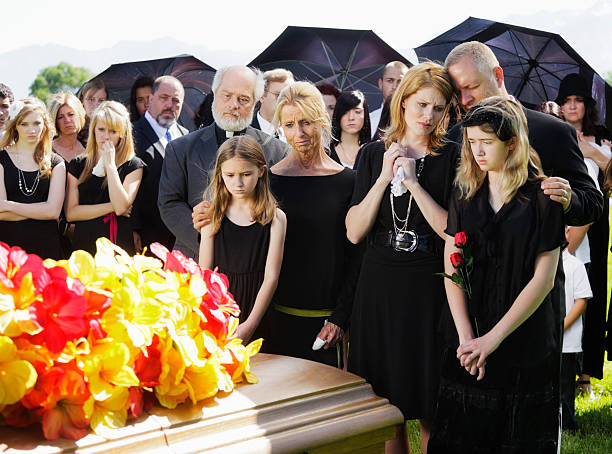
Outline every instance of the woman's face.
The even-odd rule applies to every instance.
[[[106,90],[102,88],[98,90],[89,90],[86,94],[83,100],[83,105],[85,110],[88,117],[91,118],[94,111],[101,103],[107,100],[107,95]]]
[[[98,121],[95,128],[95,138],[98,149],[101,149],[104,143],[110,141],[116,149],[120,139],[120,132],[110,128],[102,121]]]
[[[144,87],[136,88],[136,106],[139,116],[143,116],[148,108],[149,102],[149,98],[152,93],[152,89],[149,85]]]
[[[508,144],[500,140],[495,133],[483,131],[479,126],[466,127],[467,136],[473,156],[480,169],[486,172],[491,171],[498,172],[503,169],[507,155],[508,148]]]
[[[406,98],[402,102],[402,106],[404,110],[404,119],[409,132],[416,136],[425,136],[431,134],[443,117],[446,105],[445,99],[442,93],[436,88],[429,86],[425,86]]]
[[[321,132],[321,127],[319,123],[306,119],[301,111],[298,107],[291,105],[285,105],[282,109],[280,116],[280,122],[288,142],[295,151],[301,154],[309,154],[315,152],[314,147],[320,144]]]
[[[44,125],[44,120],[42,116],[39,112],[31,112],[23,117],[20,123],[16,125],[19,141],[24,141],[30,144],[37,144],[40,140]]]
[[[360,132],[363,127],[364,123],[364,115],[363,102],[361,102],[354,108],[349,110],[341,117],[340,122],[341,131],[352,134],[356,134]]]
[[[565,120],[570,123],[581,123],[584,117],[585,113],[585,106],[584,97],[575,95],[569,95],[561,107]]]
[[[72,134],[78,133],[77,123],[78,121],[77,117],[73,109],[69,105],[65,104],[58,111],[56,118],[56,122],[58,130],[59,135]]]

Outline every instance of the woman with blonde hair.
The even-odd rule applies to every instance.
[[[95,253],[95,242],[98,237],[104,236],[130,253],[134,254],[133,232],[128,218],[142,178],[144,163],[135,156],[131,124],[128,111],[122,104],[112,101],[106,101],[95,110],[91,119],[87,147],[84,154],[72,160],[68,165],[68,191],[65,207],[67,221],[75,223],[73,247]]]
[[[48,103],[48,110],[51,122],[55,126],[56,136],[53,142],[53,150],[68,162],[84,152],[86,147],[78,140],[78,135],[85,125],[86,119],[86,113],[81,103],[76,96],[68,92],[61,92],[54,95]]]
[[[554,384],[558,377],[559,352],[556,346],[555,312],[551,296],[561,248],[565,243],[563,208],[543,193],[540,182],[544,179],[539,158],[529,144],[526,119],[521,106],[513,100],[494,97],[485,99],[471,110],[463,120],[463,145],[447,222],[444,257],[445,271],[449,276],[457,271],[457,254],[470,250],[471,258],[463,254],[463,261],[471,260],[472,272],[462,274],[464,281],[458,284],[449,279],[445,280],[446,294],[456,330],[457,344],[445,348],[442,364],[442,376],[429,453],[498,452],[502,449],[508,452],[556,453],[559,427],[559,411]]]
[[[272,301],[271,317],[272,335],[269,344],[269,352],[308,359],[338,366],[341,357],[338,342],[343,338],[348,322],[358,264],[355,260],[345,234],[344,221],[353,190],[354,172],[335,162],[325,151],[329,143],[331,127],[322,96],[315,86],[306,82],[298,82],[283,89],[279,96],[273,122],[277,128],[282,127],[291,149],[289,155],[270,168],[270,186],[287,218],[287,228],[283,261],[277,288]]]
[[[346,219],[347,237],[356,244],[366,239],[367,246],[357,287],[351,322],[351,343],[349,353],[348,369],[369,381],[377,394],[387,398],[402,411],[405,419],[420,419],[422,450],[425,453],[438,385],[439,348],[436,332],[444,296],[443,283],[437,273],[442,271],[442,249],[447,210],[458,153],[457,145],[444,142],[443,119],[448,112],[453,90],[448,74],[440,65],[428,62],[411,68],[403,78],[390,103],[390,124],[384,133],[384,140],[370,143],[362,149],[351,206]],[[394,440],[387,442],[387,452],[409,452],[405,425],[400,425]]]
[[[52,152],[51,143],[54,131],[43,102],[35,98],[26,98],[12,104],[9,113],[10,117],[0,143],[0,240],[12,246],[18,246],[43,258],[62,259],[57,224],[57,220],[64,200],[65,182],[65,164],[59,156]]]

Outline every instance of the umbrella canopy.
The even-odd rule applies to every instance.
[[[482,19],[470,17],[462,23],[415,49],[420,60],[427,59],[443,62],[450,51],[458,44],[469,41],[479,41],[490,47],[495,54],[504,72],[505,85],[509,93],[529,107],[533,107],[544,101],[556,99],[560,82],[569,73],[580,73],[592,87],[592,95],[598,102],[600,121],[604,122],[612,116],[607,114],[612,105],[608,107],[606,100],[611,99],[612,89],[560,35],[543,31]]]
[[[174,57],[152,60],[114,64],[92,79],[102,79],[107,86],[109,98],[123,103],[124,105],[129,106],[129,99],[131,87],[136,79],[142,76],[148,76],[154,79],[162,75],[172,75],[181,81],[185,89],[185,99],[179,122],[189,130],[195,130],[193,119],[200,105],[207,93],[211,91],[212,80],[216,70],[195,57],[188,55]]]
[[[362,90],[372,109],[377,108],[382,99],[378,85],[381,69],[390,61],[401,61],[409,67],[413,65],[403,56],[388,45],[371,30],[355,30],[288,26],[276,40],[249,64],[265,71],[276,68],[284,68],[292,71],[297,80],[307,80],[314,83],[325,82],[332,84],[340,90]]]

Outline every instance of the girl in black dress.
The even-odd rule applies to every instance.
[[[361,146],[370,141],[370,122],[368,105],[364,95],[361,91],[356,90],[351,92],[343,92],[337,100],[334,110],[332,121],[332,139],[330,145],[330,157],[340,164],[350,168],[355,169],[356,159]]]
[[[134,254],[133,233],[128,217],[142,179],[144,163],[135,156],[129,112],[121,103],[108,101],[101,104],[93,113],[86,150],[84,154],[72,160],[68,166],[68,191],[65,207],[67,221],[75,223],[73,247],[95,254],[97,238],[104,236],[131,254]]]
[[[556,453],[559,430],[558,408],[554,382],[559,373],[559,353],[555,346],[555,319],[550,292],[553,287],[561,247],[565,242],[562,206],[543,194],[540,183],[544,178],[538,156],[529,144],[526,120],[520,104],[510,100],[495,97],[486,99],[468,113],[463,122],[464,129],[461,162],[457,172],[456,187],[449,210],[444,257],[446,274],[454,274],[451,255],[460,252],[454,241],[455,234],[464,232],[471,247],[473,267],[469,280],[472,296],[468,299],[463,289],[449,280],[445,280],[448,301],[458,337],[458,348],[449,347],[444,355],[438,404],[428,453],[494,453],[503,452]]]
[[[57,221],[64,199],[66,171],[64,161],[51,150],[53,131],[44,104],[36,98],[27,98],[12,104],[10,112],[10,118],[0,144],[0,240],[11,246],[19,246],[27,252],[39,255],[42,259],[49,258],[58,259],[62,258]]]
[[[277,203],[270,190],[265,158],[261,147],[254,138],[244,135],[234,137],[223,143],[218,151],[214,177],[204,197],[211,202],[210,210],[211,222],[201,230],[201,240],[198,264],[204,268],[218,267],[219,271],[227,275],[229,282],[229,289],[241,309],[237,336],[246,342],[253,337],[267,339],[269,335],[268,326],[262,321],[277,285],[282,261],[286,226],[285,214],[277,207]]]
[[[387,398],[402,411],[405,419],[420,419],[421,437],[424,452],[435,405],[439,373],[439,353],[436,333],[444,297],[443,282],[436,273],[442,271],[442,238],[446,224],[446,209],[452,186],[458,153],[454,144],[444,144],[442,122],[447,112],[453,89],[447,73],[441,66],[431,63],[423,63],[407,71],[391,101],[391,121],[384,140],[370,143],[361,150],[355,189],[346,221],[348,238],[354,243],[367,239],[367,246],[357,287],[352,318],[348,368],[371,383],[376,393]],[[395,439],[387,443],[387,452],[408,452],[408,442],[404,424],[398,430]],[[404,193],[393,191],[391,182],[400,171],[405,175],[392,186]]]

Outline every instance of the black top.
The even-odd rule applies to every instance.
[[[420,184],[429,195],[442,207],[446,209],[449,203],[458,155],[458,147],[453,143],[449,143],[432,154],[428,155],[424,158],[422,171],[419,180]],[[383,141],[376,141],[365,145],[361,151],[358,172],[352,199],[351,206],[359,204],[363,200],[378,178],[381,172],[385,147]],[[426,251],[416,250],[409,254],[395,251],[385,246],[372,244],[375,234],[394,230],[390,198],[391,185],[388,185],[383,195],[378,213],[373,226],[368,234],[369,243],[372,249],[391,260],[410,261],[422,259],[429,255]],[[434,248],[440,256],[443,249],[443,242],[428,223],[415,201],[413,200],[408,222],[408,228],[413,230],[419,235],[429,235],[433,242]],[[408,206],[410,193],[394,198],[394,204],[396,215],[403,219],[406,215]],[[421,160],[417,160],[417,169],[420,164]]]
[[[111,221],[106,215],[90,220],[75,222],[75,230],[73,243],[74,249],[82,249],[94,254],[96,251],[95,242],[97,238],[103,236],[112,240],[111,230],[113,229]],[[103,185],[105,177],[100,177],[92,175],[78,186],[79,200],[79,205],[91,205],[109,203],[110,199],[108,187]],[[117,216],[117,244],[131,254],[134,253],[134,249],[131,223],[126,216]],[[136,170],[145,166],[142,160],[137,157],[133,157],[119,166],[117,170],[122,183],[129,174]],[[67,168],[68,172],[78,180],[85,167],[86,157],[82,155],[70,161]]]
[[[0,150],[0,164],[3,166],[5,187],[8,200],[20,203],[33,203],[46,202],[48,198],[50,185],[50,178],[41,176],[36,190],[32,196],[26,196],[20,191],[18,181],[18,169],[11,159],[6,150]],[[26,187],[31,188],[34,184],[38,170],[32,171],[22,171],[25,179]],[[63,157],[53,152],[51,154],[51,165],[52,169],[63,161]]]
[[[283,176],[270,173],[270,186],[287,218],[287,225],[283,261],[277,289],[273,299],[273,303],[296,308],[314,310],[335,309],[329,321],[343,328],[347,326],[352,304],[359,264],[350,259],[354,256],[346,236],[345,220],[353,190],[354,180],[354,172],[350,169],[346,168],[339,173],[326,176]]]
[[[534,275],[536,257],[541,253],[559,248],[565,243],[563,212],[561,204],[553,201],[541,191],[539,180],[533,180],[526,183],[512,200],[495,213],[488,202],[489,191],[487,179],[470,201],[459,200],[457,191],[453,195],[449,209],[446,233],[452,236],[463,230],[472,244],[474,267],[470,279],[472,287],[472,297],[468,304],[469,315],[476,321],[473,325],[475,335],[484,335],[502,318]],[[541,360],[553,351],[555,344],[555,334],[556,326],[550,293],[534,313],[520,326],[505,339],[493,356],[506,358],[509,364],[524,365]]]

